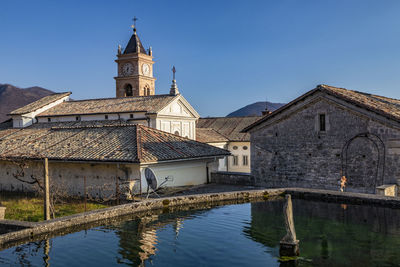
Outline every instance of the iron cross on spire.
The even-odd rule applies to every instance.
[[[176,69],[174,65],[172,69],[173,75],[173,80],[175,80],[175,77]]]
[[[132,19],[134,23],[134,24],[130,26],[134,29],[136,29],[136,21],[138,20],[134,15],[134,18]]]

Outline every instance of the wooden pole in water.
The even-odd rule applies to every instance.
[[[119,196],[120,198],[119,189],[119,178],[117,175],[116,180],[116,205],[119,205]]]
[[[45,158],[44,161],[44,220],[50,220],[50,204],[49,181],[48,162],[48,158]]]

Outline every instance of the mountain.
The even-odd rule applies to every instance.
[[[261,116],[262,114],[262,110],[264,112],[266,105],[269,111],[273,111],[285,105],[284,103],[280,103],[262,102],[255,102],[237,110],[227,115],[227,117],[233,117],[254,116]]]
[[[0,84],[0,123],[10,118],[7,114],[16,109],[23,106],[35,101],[43,97],[55,93],[52,91],[39,87],[20,88],[9,84]]]

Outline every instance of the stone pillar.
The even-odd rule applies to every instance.
[[[280,256],[286,256],[290,257],[299,256],[299,240],[297,240],[296,235],[294,224],[293,215],[293,210],[292,205],[291,196],[292,195],[288,194],[284,197],[286,198],[286,202],[283,211],[284,213],[286,230],[287,232],[280,242]]]

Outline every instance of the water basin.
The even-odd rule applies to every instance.
[[[294,219],[297,236],[300,241],[300,257],[296,262],[279,262],[279,241],[285,234],[284,220],[282,211],[284,200],[273,200],[185,211],[167,212],[145,216],[139,219],[121,221],[24,244],[0,251],[0,265],[63,266],[109,266],[118,265],[141,266],[400,266],[400,256],[398,250],[400,243],[400,210],[388,208],[312,201],[293,198]]]

